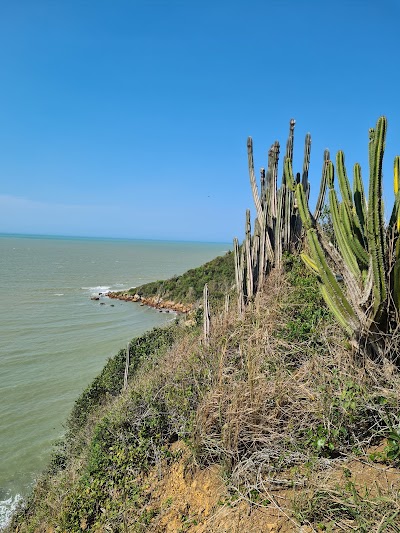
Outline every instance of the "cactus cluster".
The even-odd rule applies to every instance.
[[[335,317],[357,347],[377,357],[397,360],[400,349],[400,215],[400,155],[394,159],[394,203],[389,221],[385,222],[382,188],[383,173],[382,168],[387,126],[386,117],[379,117],[375,128],[369,130],[369,189],[366,197],[359,163],[354,164],[352,186],[349,181],[343,151],[338,151],[334,165],[327,150],[324,154],[320,191],[315,210],[312,214],[309,207],[309,168],[311,141],[310,135],[306,134],[302,173],[292,174],[295,120],[291,120],[284,161],[284,168],[281,185],[278,189],[278,166],[280,147],[276,141],[269,150],[267,171],[261,168],[260,189],[255,179],[252,138],[247,143],[250,181],[256,213],[252,235],[250,211],[246,211],[245,240],[241,246],[235,237],[234,242],[236,279],[239,312],[243,313],[246,305],[253,297],[272,268],[281,268],[283,251],[298,252],[306,235],[307,250],[301,252],[302,259],[318,278],[322,295]],[[326,234],[318,222],[324,203],[327,188],[334,238]],[[340,195],[335,190],[335,172]]]
[[[343,151],[338,151],[336,158],[336,167],[327,157],[324,174],[329,188],[329,205],[335,237],[335,246],[328,240],[310,212],[308,204],[307,189],[293,179],[292,162],[287,160],[285,166],[286,181],[294,191],[300,215],[307,237],[309,254],[301,253],[304,261],[318,277],[323,297],[339,322],[356,344],[376,356],[397,359],[397,350],[393,351],[393,345],[390,341],[392,334],[398,330],[400,303],[400,242],[399,238],[400,222],[400,204],[399,179],[400,157],[394,159],[394,186],[395,200],[389,224],[385,224],[382,190],[382,170],[387,124],[386,117],[379,117],[375,128],[369,131],[369,188],[367,201],[365,197],[360,165],[355,163],[353,170],[353,187],[349,183]],[[340,201],[335,188],[335,169],[341,197]]]
[[[280,149],[279,142],[275,142],[269,150],[267,170],[261,167],[260,178],[260,188],[257,184],[254,170],[253,143],[250,136],[247,142],[248,162],[250,182],[256,213],[253,235],[251,229],[251,222],[250,211],[246,211],[245,239],[241,247],[237,238],[234,239],[235,264],[239,314],[242,314],[246,305],[253,297],[272,268],[280,268],[282,264],[282,255],[284,251],[297,251],[301,245],[302,221],[298,211],[294,187],[287,180],[287,173],[283,171],[281,184],[278,189],[278,168]],[[308,179],[311,144],[311,138],[308,133],[305,138],[303,167],[302,174],[296,175],[296,182],[302,186],[308,200],[310,186]],[[291,119],[289,127],[289,132],[284,159],[284,169],[288,163],[292,165],[293,153],[295,120]],[[326,184],[326,162],[329,158],[327,151],[324,156],[324,166],[320,192],[314,217],[318,218],[324,203]]]

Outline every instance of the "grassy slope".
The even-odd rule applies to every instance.
[[[30,501],[15,517],[11,531],[164,531],[159,524],[166,506],[157,506],[148,485],[152,475],[159,476],[183,459],[174,446],[177,442],[187,442],[191,459],[184,459],[191,468],[205,469],[214,463],[221,466],[229,497],[223,502],[228,518],[242,502],[262,512],[279,506],[275,490],[292,490],[285,512],[295,532],[303,524],[321,530],[395,531],[400,505],[397,486],[386,486],[368,493],[355,479],[349,460],[372,462],[375,470],[382,472],[400,463],[400,442],[394,436],[370,458],[371,447],[381,442],[399,422],[400,377],[397,369],[380,367],[369,361],[359,361],[346,345],[346,341],[323,306],[313,277],[309,276],[297,259],[287,258],[285,275],[272,274],[263,293],[259,295],[242,320],[238,320],[234,309],[227,315],[214,312],[210,342],[207,347],[201,342],[201,325],[187,328],[175,323],[168,328],[154,330],[133,342],[129,388],[122,393],[124,353],[120,352],[78,400],[69,421],[70,431],[56,453],[48,472],[38,484]],[[200,529],[204,513],[193,516],[179,504],[180,531],[223,531],[223,525],[212,527],[209,517],[204,529]],[[322,476],[327,470],[344,472],[343,477]],[[218,506],[210,512],[217,516],[220,510]],[[253,531],[248,523],[245,530]]]
[[[235,279],[234,264],[234,255],[231,251],[223,256],[220,256],[209,262],[197,268],[191,269],[180,276],[176,276],[167,280],[160,280],[142,285],[127,292],[134,294],[138,294],[144,297],[159,296],[165,299],[183,303],[192,303],[202,298],[204,285],[207,283],[211,294],[214,300],[222,298],[226,293],[230,291]]]

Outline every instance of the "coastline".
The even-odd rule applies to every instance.
[[[141,306],[147,306],[166,312],[173,312],[181,314],[186,314],[194,309],[194,304],[184,304],[170,300],[165,300],[158,296],[144,297],[137,293],[133,294],[128,291],[110,291],[104,295],[108,297],[108,298],[137,303]]]
[[[129,339],[138,338],[158,327],[174,323],[177,318],[183,318],[184,325],[189,326],[190,316],[186,316],[194,306],[177,303],[181,299],[149,297],[135,298],[135,291],[141,292],[140,288],[132,290],[125,280],[143,281],[143,272],[152,279],[171,276],[183,269],[193,269],[195,264],[210,260],[206,253],[213,257],[214,252],[200,246],[179,246],[175,243],[151,246],[147,243],[132,248],[132,243],[114,241],[111,246],[98,240],[81,242],[81,239],[63,238],[21,237],[17,240],[2,238],[2,255],[8,259],[8,269],[2,271],[2,278],[7,280],[3,310],[5,331],[8,335],[1,335],[5,354],[14,331],[6,329],[11,317],[15,315],[14,324],[25,319],[34,334],[40,331],[44,321],[43,335],[33,335],[29,345],[29,355],[53,372],[45,387],[41,381],[41,372],[35,372],[33,377],[29,374],[30,387],[41,397],[49,389],[49,402],[46,406],[46,418],[41,407],[32,402],[14,409],[20,418],[26,413],[21,437],[15,430],[16,443],[22,443],[29,430],[25,448],[27,452],[14,469],[15,457],[21,446],[9,444],[5,437],[2,443],[7,452],[2,485],[7,490],[0,500],[0,532],[13,514],[18,500],[27,498],[31,492],[30,472],[36,471],[38,477],[47,467],[46,450],[52,450],[52,442],[58,439],[65,430],[56,426],[60,412],[68,414],[82,391],[91,384],[102,371],[109,357],[116,356]],[[55,357],[54,342],[50,342],[48,350],[44,349],[43,340],[54,331],[59,336],[58,351],[63,357],[57,357],[57,365],[51,364]],[[51,441],[49,448],[36,450],[36,434],[42,437],[43,431],[47,440]],[[25,340],[18,334],[19,342],[17,346],[21,364],[27,350]],[[2,421],[7,421],[8,411],[14,408],[13,398],[9,397],[2,410]],[[46,311],[36,314],[36,307],[24,304],[27,299],[40,303]],[[5,369],[14,364],[12,357],[1,359],[1,370]],[[71,360],[79,378],[64,370],[62,364],[69,365]],[[118,305],[117,299],[139,303],[140,307]],[[38,421],[31,430],[29,422],[32,418]],[[99,327],[99,332],[91,336],[91,328]],[[24,276],[16,276],[21,270],[20,261],[24,268]],[[77,302],[82,314],[84,321],[78,317]],[[14,387],[12,393],[24,387]],[[46,419],[56,420],[48,425]],[[38,460],[44,461],[37,468]],[[97,303],[89,301],[97,297]],[[45,316],[45,321],[38,319]]]

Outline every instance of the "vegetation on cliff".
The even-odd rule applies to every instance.
[[[124,386],[125,354],[122,350],[78,400],[68,422],[69,431],[55,454],[50,469],[38,483],[29,502],[15,515],[12,527],[16,531],[210,532],[243,531],[400,531],[400,376],[398,362],[398,264],[400,260],[400,225],[399,158],[395,159],[394,176],[396,200],[389,226],[384,226],[382,196],[382,163],[386,122],[382,116],[375,130],[370,130],[370,200],[365,202],[359,168],[355,167],[353,192],[347,179],[342,152],[338,153],[337,164],[343,202],[339,205],[333,186],[333,165],[325,151],[320,192],[314,216],[310,213],[308,176],[311,136],[306,134],[303,169],[294,179],[292,169],[294,120],[290,124],[281,188],[277,186],[279,143],[275,142],[269,153],[267,173],[261,168],[260,192],[255,181],[252,142],[248,140],[249,174],[257,215],[252,236],[249,210],[246,214],[245,241],[241,247],[235,238],[234,252],[174,279],[132,289],[144,296],[191,302],[201,297],[205,283],[204,309],[208,309],[207,292],[215,298],[203,332],[200,311],[190,323],[177,320],[167,328],[155,330],[131,342],[128,387]],[[319,223],[327,184],[330,190],[331,226],[328,234]],[[222,298],[230,293],[234,277],[237,299]],[[203,483],[202,496],[198,496],[198,479]]]
[[[160,280],[148,283],[131,289],[127,292],[132,295],[137,294],[144,298],[156,297],[186,304],[193,304],[202,298],[204,285],[208,285],[213,302],[222,299],[226,293],[230,291],[234,284],[235,276],[235,270],[233,253],[229,251],[224,256],[220,256],[209,262],[197,268],[191,269],[179,276],[175,276],[167,280]]]
[[[400,375],[392,364],[383,368],[369,360],[359,361],[322,301],[315,279],[295,256],[285,256],[285,272],[274,271],[240,319],[236,309],[213,311],[209,343],[204,344],[200,325],[185,327],[177,321],[165,329],[156,329],[133,342],[128,388],[123,392],[124,351],[114,357],[77,402],[68,423],[69,431],[55,454],[50,469],[39,481],[31,498],[15,517],[9,530],[21,532],[48,531],[151,531],[223,531],[232,520],[246,531],[269,531],[266,524],[279,524],[283,531],[318,530],[396,531],[400,511],[399,480],[400,443],[396,432],[399,422]],[[215,467],[222,484],[216,496],[203,509],[177,490],[160,494],[157,488],[164,482],[166,487],[177,486],[165,480],[180,466],[182,479],[201,479]],[[360,475],[360,467],[369,467],[368,477]]]

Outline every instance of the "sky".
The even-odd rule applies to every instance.
[[[248,135],[253,137],[256,168],[266,166],[268,149],[276,139],[285,147],[290,118],[296,118],[294,171],[300,170],[305,133],[311,132],[311,204],[318,192],[324,149],[344,150],[349,173],[356,160],[362,164],[364,183],[368,177],[368,130],[382,114],[389,120],[384,167],[384,192],[387,205],[391,202],[393,157],[400,152],[400,82],[399,37],[400,3],[396,0],[183,0],[19,0],[0,4],[0,233],[18,233],[226,242],[244,238],[245,209],[254,209],[248,178],[246,143]]]

